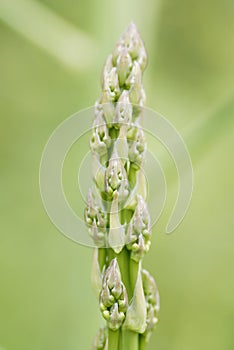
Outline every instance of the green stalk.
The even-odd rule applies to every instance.
[[[139,334],[130,330],[122,330],[122,349],[125,350],[139,350]]]
[[[119,331],[117,330],[118,331],[113,331],[110,329],[108,329],[108,350],[119,350]]]
[[[149,337],[156,321],[156,312],[158,308],[156,292],[151,276],[142,270],[142,259],[149,249],[151,241],[151,230],[149,213],[146,202],[146,179],[142,175],[145,161],[146,145],[145,136],[140,124],[145,97],[142,81],[142,76],[146,66],[147,57],[143,43],[135,25],[132,22],[117,44],[113,52],[107,59],[102,76],[102,95],[95,105],[95,116],[90,143],[93,160],[93,177],[99,196],[95,196],[93,189],[89,191],[87,207],[85,211],[85,220],[98,251],[98,261],[94,260],[93,281],[99,295],[99,304],[102,315],[106,321],[106,332],[101,331],[95,339],[93,350],[144,350],[144,344],[145,336]]]
[[[136,282],[139,264],[133,261],[130,257],[129,251],[125,248],[124,248],[120,254],[118,256],[118,260],[122,278],[127,290],[129,299],[131,300],[133,295],[134,289]],[[126,329],[122,329],[121,340],[121,350],[129,349],[134,350],[138,350],[139,346],[139,337],[138,333]]]
[[[102,248],[100,248],[98,252],[98,262],[100,267],[100,271],[102,271],[103,268],[106,263],[106,249]]]
[[[139,340],[139,350],[145,350],[146,348],[146,337],[142,335],[140,335]]]
[[[116,259],[116,254],[112,248],[109,248],[104,250],[107,250],[108,259],[108,263],[110,263],[115,257]]]
[[[136,284],[138,274],[139,266],[139,262],[133,261],[135,260],[130,259],[129,264],[129,268],[130,280],[131,290],[132,292],[131,297],[133,296],[134,288]]]
[[[128,297],[130,300],[133,292],[131,284],[129,267],[130,255],[128,250],[124,247],[120,254],[118,254],[117,258],[119,265],[119,267],[121,272],[122,280],[126,288],[128,295]]]

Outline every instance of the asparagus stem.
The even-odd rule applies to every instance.
[[[131,297],[133,296],[134,288],[135,287],[138,274],[139,266],[139,262],[135,262],[134,260],[130,259],[129,264],[130,280],[132,294]]]
[[[127,329],[123,330],[122,331],[122,349],[125,350],[139,350],[139,334],[130,330],[125,330]]]
[[[139,350],[145,350],[146,348],[146,337],[142,335],[140,335],[139,338]]]
[[[99,248],[98,253],[98,260],[100,268],[100,271],[102,271],[104,266],[105,266],[106,262],[106,249],[103,248]]]
[[[131,285],[130,276],[129,266],[130,256],[128,251],[125,247],[120,254],[117,257],[121,273],[122,279],[127,291],[129,300],[130,300],[133,292]]]
[[[110,329],[108,329],[108,350],[119,350],[119,331],[117,330],[118,331],[113,331]]]
[[[156,313],[159,309],[156,285],[149,274],[141,269],[143,256],[149,251],[151,240],[151,231],[150,218],[146,202],[146,180],[141,175],[145,160],[146,146],[144,133],[140,125],[145,97],[142,81],[142,76],[146,66],[147,57],[144,45],[135,25],[131,23],[126,32],[120,39],[113,52],[107,59],[102,76],[102,95],[95,105],[95,116],[90,144],[93,160],[93,177],[99,196],[94,195],[95,191],[90,188],[85,215],[85,220],[98,251],[98,259],[95,260],[94,277],[98,274],[94,284],[99,294],[99,306],[106,323],[107,332],[101,332],[94,344],[94,350],[144,350],[146,336],[147,341],[157,320]],[[104,338],[104,334],[108,334],[108,339]]]
[[[107,249],[108,253],[107,256],[108,254],[108,263],[112,262],[110,261],[112,260],[117,256],[113,250],[114,249],[111,248]]]

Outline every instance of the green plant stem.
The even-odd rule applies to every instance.
[[[122,332],[122,349],[125,350],[139,350],[139,334],[135,332],[129,330],[123,329]]]
[[[99,251],[99,266],[102,273],[102,285],[100,295],[100,310],[107,321],[108,337],[108,350],[139,350],[140,344],[140,334],[146,331],[148,324],[153,327],[156,319],[152,313],[150,320],[147,319],[147,306],[145,290],[151,292],[152,286],[151,277],[147,275],[147,288],[144,288],[142,276],[141,260],[150,247],[150,218],[145,199],[145,186],[142,180],[140,169],[143,164],[146,147],[144,132],[138,128],[142,113],[142,106],[145,100],[145,95],[142,83],[142,75],[147,65],[147,54],[141,38],[135,25],[131,23],[126,32],[117,44],[112,54],[108,57],[103,70],[102,81],[102,95],[97,101],[90,145],[94,161],[94,176],[96,185],[103,200],[102,205],[97,199],[91,188],[88,198],[88,206],[85,212],[86,222],[96,244],[107,243],[108,249]],[[152,311],[156,313],[156,308],[154,300],[156,296],[152,295]],[[101,173],[96,175],[96,169],[101,169]],[[96,278],[98,287],[100,283],[100,278]],[[142,350],[144,350],[144,338],[142,344]],[[102,344],[98,348],[105,348]],[[97,270],[98,275],[101,271]]]
[[[130,276],[129,266],[130,256],[129,252],[124,246],[124,248],[121,252],[117,257],[118,262],[121,273],[121,275],[122,279],[127,291],[129,299],[129,301],[131,297],[133,292],[131,287]]]
[[[124,350],[122,346],[122,326],[119,331],[119,345],[118,350]]]
[[[142,335],[140,335],[139,338],[139,350],[145,350],[146,348],[146,337]]]
[[[119,350],[119,331],[117,330],[118,331],[113,331],[110,329],[108,329],[108,350]]]
[[[134,260],[130,259],[129,260],[129,269],[130,279],[130,283],[132,291],[132,295],[133,295],[135,286],[136,284],[138,273],[139,266],[139,262],[135,262]]]
[[[107,251],[108,260],[108,264],[110,264],[111,260],[115,258],[116,256],[117,258],[117,256],[113,249],[112,248],[108,248]]]
[[[100,270],[101,272],[103,268],[106,263],[106,249],[104,248],[99,248],[98,253],[98,259]]]

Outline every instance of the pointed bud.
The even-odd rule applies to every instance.
[[[117,43],[113,51],[112,58],[112,63],[115,67],[117,64],[117,60],[120,54],[123,49],[124,45],[123,41],[121,39],[120,37],[120,39]]]
[[[124,323],[124,328],[128,329],[130,330],[141,334],[145,332],[146,326],[146,305],[144,293],[142,284],[141,269],[141,264],[139,264],[138,270],[138,274],[136,283],[133,296],[131,303],[128,308],[126,316],[126,319]]]
[[[140,46],[141,46],[141,41],[138,30],[137,30],[136,26],[133,22],[131,23],[130,23],[126,31],[123,36],[123,40],[125,44],[128,48],[128,50],[132,58],[133,59],[137,59]]]
[[[111,91],[115,93],[115,98],[117,94],[119,94],[120,91],[118,79],[117,68],[115,67],[114,66],[110,72],[109,77],[109,87]]]
[[[135,211],[131,220],[128,226],[127,232],[126,243],[127,249],[131,251],[131,257],[134,261],[139,262],[145,254],[149,251],[151,243],[150,220],[148,209],[145,202],[142,197],[138,194],[137,199],[138,202]]]
[[[118,301],[119,306],[119,310],[125,313],[126,313],[128,306],[128,297],[127,293],[126,288],[123,288],[122,291],[122,293]]]
[[[98,300],[102,286],[102,276],[99,265],[98,260],[98,248],[94,248],[93,258],[91,274],[91,284],[95,294]]]
[[[107,339],[107,333],[106,328],[100,328],[98,334],[95,336],[91,350],[104,350],[106,349]]]
[[[133,245],[135,245],[133,250],[132,251],[131,257],[134,261],[138,261],[143,258],[146,251],[146,249],[144,239],[142,234],[140,234],[138,238],[138,242]]]
[[[132,21],[129,26],[125,34],[124,40],[128,45],[128,50],[131,56],[139,62],[142,71],[144,71],[146,67],[147,63],[147,56],[143,41],[142,40],[135,24]]]
[[[127,129],[128,125],[124,124],[123,123],[120,127],[119,135],[115,142],[115,148],[124,166],[127,161],[128,159],[128,144],[126,136],[127,134]]]
[[[105,78],[110,72],[113,67],[112,60],[112,56],[111,54],[109,55],[108,56],[104,65],[102,75],[102,83],[105,83]]]
[[[133,221],[131,220],[128,225],[127,227],[126,238],[126,244],[128,249],[131,250],[133,245],[133,241],[134,242],[137,240],[138,236],[134,231],[133,228]]]
[[[125,318],[125,314],[122,312],[118,310],[118,303],[116,303],[111,307],[110,312],[110,317],[108,321],[108,325],[110,329],[114,331],[118,330],[121,326]]]
[[[95,219],[89,231],[90,231],[90,234],[93,239],[94,242],[97,247],[101,248],[106,246],[106,232],[103,232],[97,225],[96,219]]]
[[[113,59],[112,61],[115,66],[118,57],[123,49],[124,48],[126,48],[132,59],[132,60],[136,60],[139,62],[142,72],[146,68],[147,62],[147,56],[143,41],[142,40],[135,24],[132,21],[128,27],[126,31],[122,36],[116,46],[113,53]]]
[[[112,97],[109,91],[107,90],[103,90],[101,99],[103,110],[104,115],[107,125],[107,126],[111,124],[112,123],[115,112],[114,104],[110,101],[112,101]]]
[[[136,186],[138,189],[138,194],[142,197],[144,201],[146,201],[147,195],[147,184],[145,175],[143,170],[143,163],[142,166],[139,171],[137,175],[137,182]]]
[[[103,156],[106,156],[104,160],[107,161],[107,156],[108,148],[110,145],[110,138],[106,124],[106,123],[103,117],[103,111],[99,111],[96,115],[93,125],[92,133],[90,141],[90,145],[91,151],[95,153],[100,156],[103,160]]]
[[[94,155],[92,157],[92,171],[93,177],[97,187],[101,193],[102,192],[104,191],[105,168],[100,162],[98,158]]]
[[[134,181],[135,181],[135,184],[132,190],[130,191],[129,196],[124,205],[124,208],[128,210],[135,211],[138,202],[138,198],[139,194],[145,201],[147,197],[147,184],[145,175],[143,170],[142,169],[142,163],[140,168],[138,171],[128,160],[127,165],[127,171],[129,180],[131,179],[130,174],[131,176],[131,171],[135,172],[136,177]]]
[[[92,189],[90,188],[88,192],[87,199],[87,205],[85,209],[85,220],[86,224],[90,225],[96,217],[97,211],[97,206],[95,202],[94,195]]]
[[[100,295],[100,308],[102,312],[103,316],[107,321],[108,327],[113,330],[116,330],[120,328],[125,318],[125,314],[127,309],[128,301],[127,296],[126,289],[121,280],[121,276],[118,264],[116,258],[111,261],[109,266],[106,270],[103,277],[102,288]]]
[[[106,245],[106,228],[107,222],[106,215],[101,205],[98,201],[94,196],[92,189],[90,189],[88,193],[87,202],[87,204],[84,213],[84,217],[86,225],[88,226],[89,232],[94,241],[95,245],[98,247],[105,247]]]
[[[116,283],[118,283],[118,285],[121,281],[121,278],[119,266],[116,258],[111,261],[111,262],[108,269],[106,271],[106,283],[107,283],[109,288],[112,289],[115,287]]]
[[[118,97],[120,92],[118,76],[116,67],[111,67],[110,71],[104,68],[102,86],[102,90],[108,92],[109,97],[112,102],[116,101]]]
[[[157,286],[153,278],[149,273],[148,271],[144,270],[142,270],[142,280],[144,293],[147,307],[147,322],[146,320],[147,326],[144,335],[146,337],[147,342],[155,326],[158,322],[158,313],[160,309],[160,301]]]
[[[128,87],[130,91],[129,94],[131,103],[136,104],[140,104],[140,100],[142,99],[143,101],[144,97],[144,94],[142,84],[142,74],[140,66],[138,62],[136,61],[134,61],[132,70],[127,80],[126,79],[126,84]]]
[[[116,100],[118,96],[120,91],[119,87],[118,76],[116,67],[113,67],[112,60],[112,55],[109,55],[107,59],[106,63],[103,70],[102,79],[102,87],[103,91],[107,91],[109,93],[110,101],[114,101]]]
[[[108,310],[106,310],[102,312],[102,314],[104,318],[104,319],[108,321],[110,317],[110,311]]]
[[[126,81],[126,85],[129,89],[135,86],[136,88],[140,89],[142,85],[142,74],[140,66],[138,62],[134,60],[131,72]]]
[[[114,117],[113,122],[114,123],[116,127],[120,127],[121,124],[125,124],[129,125],[131,123],[132,119],[132,113],[133,111],[132,106],[130,102],[129,96],[129,92],[126,90],[124,90],[121,95],[116,106],[116,113]]]
[[[116,61],[117,68],[117,72],[119,77],[119,82],[120,86],[123,86],[130,72],[132,65],[132,60],[128,52],[127,48],[123,47],[120,51]]]
[[[149,273],[147,270],[143,269],[142,272],[142,279],[144,292],[146,297],[147,301],[156,307],[156,311],[159,312],[160,308],[160,301],[158,289],[156,283],[154,279]]]
[[[140,195],[145,202],[147,198],[147,183],[145,174],[142,167],[143,167],[143,164],[137,173],[136,178],[136,184],[124,206],[125,209],[131,210],[135,210],[138,200],[138,195]],[[128,239],[126,242],[130,242]]]
[[[138,59],[137,59],[142,71],[142,73],[145,69],[147,65],[147,55],[144,45],[140,48],[138,56]]]
[[[150,228],[150,218],[149,213],[146,202],[143,199],[139,194],[138,197],[138,202],[134,216],[134,220],[133,222],[135,230],[139,233],[143,232],[144,234],[144,230],[146,230]]]
[[[127,175],[126,171],[122,163],[122,162],[117,153],[117,150],[115,149],[109,162],[109,164],[105,172],[105,193],[111,198],[113,197],[114,191],[117,191],[119,196],[119,201],[121,201],[127,197],[129,192],[129,187]]]
[[[135,131],[133,139],[129,140],[129,149],[128,156],[129,154],[129,159],[131,162],[133,167],[138,170],[140,168],[141,164],[145,157],[146,144],[145,139],[144,133],[142,129],[138,126],[136,126],[135,129]]]
[[[106,283],[103,287],[101,294],[101,298],[102,302],[103,305],[108,308],[108,307],[112,306],[115,299],[113,295],[110,292],[110,290],[107,284]]]
[[[116,280],[115,286],[114,287],[111,291],[113,296],[117,299],[119,299],[122,293],[122,285],[121,280]]]

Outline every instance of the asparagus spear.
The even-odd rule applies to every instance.
[[[92,281],[98,295],[101,313],[106,321],[106,327],[99,332],[95,339],[92,349],[119,350],[143,350],[158,319],[159,299],[157,288],[152,276],[147,271],[142,269],[142,261],[145,255],[149,250],[151,242],[151,230],[150,217],[146,202],[146,180],[143,175],[146,147],[145,137],[141,125],[145,95],[142,83],[142,76],[147,64],[147,54],[142,40],[134,23],[131,23],[116,45],[112,54],[108,56],[102,74],[102,93],[95,105],[95,115],[90,143],[93,160],[93,169],[94,187],[89,191],[85,213],[85,220],[95,245]]]

